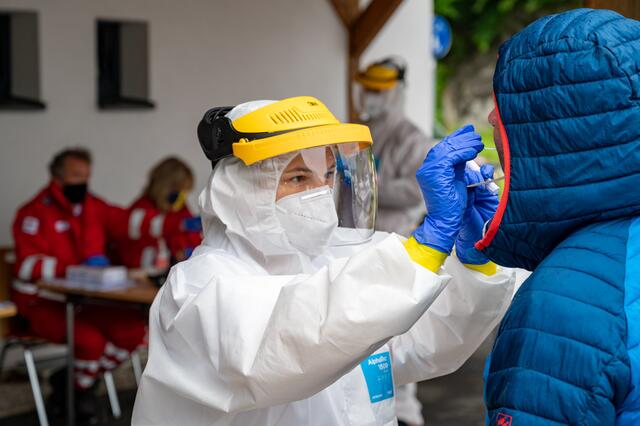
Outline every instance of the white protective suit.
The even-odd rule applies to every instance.
[[[408,120],[404,111],[405,86],[399,83],[395,88],[375,94],[381,104],[379,114],[363,122],[370,128],[374,142],[372,146],[378,168],[378,212],[376,220],[376,228],[386,232],[393,232],[408,237],[422,220],[427,211],[415,175],[426,155],[436,142],[433,138],[426,136],[418,127]],[[362,96],[371,96],[364,92]]]
[[[468,269],[452,256],[438,275],[411,261],[399,236],[378,232],[366,244],[331,248],[311,260],[290,245],[274,211],[275,190],[284,164],[273,158],[255,164],[262,178],[259,182],[237,158],[226,158],[217,165],[207,186],[199,197],[206,238],[190,259],[175,266],[153,304],[150,315],[150,355],[137,395],[132,421],[134,425],[276,425],[289,426],[396,425],[396,417],[393,389],[397,386],[450,373],[460,367],[501,319],[510,301],[515,277],[511,270],[502,270],[490,277]]]

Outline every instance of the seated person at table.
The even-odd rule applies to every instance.
[[[50,165],[51,182],[17,211],[13,226],[16,254],[15,277],[12,294],[20,316],[28,326],[28,332],[49,341],[61,343],[66,340],[65,305],[61,296],[37,289],[36,281],[64,277],[67,266],[82,264],[101,266],[108,264],[105,254],[107,217],[123,213],[87,191],[91,170],[91,154],[83,148],[65,149],[56,155]],[[93,393],[97,376],[102,372],[114,368],[142,343],[146,332],[146,319],[134,310],[89,306],[85,306],[76,315],[74,340],[77,407],[79,419],[93,415],[94,398]],[[52,403],[64,408],[64,374],[54,374]]]
[[[159,162],[150,171],[147,184],[141,196],[131,206],[125,222],[126,231],[118,233],[115,243],[115,253],[112,257],[117,262],[131,268],[152,268],[167,269],[171,261],[181,261],[189,257],[194,247],[201,243],[201,226],[199,217],[193,217],[185,202],[188,194],[193,186],[193,174],[190,168],[182,161],[174,157],[169,157]]]

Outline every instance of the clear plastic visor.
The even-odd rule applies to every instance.
[[[320,147],[304,149],[288,155],[290,159],[280,174],[276,195],[276,202],[282,198],[301,193],[312,194],[316,191],[331,190],[338,219],[338,227],[331,239],[331,245],[345,245],[358,244],[370,239],[374,232],[377,206],[377,193],[375,169],[371,145],[365,145],[355,142],[329,145]]]

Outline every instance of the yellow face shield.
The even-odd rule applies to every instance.
[[[233,144],[233,154],[240,159],[247,165],[263,160],[299,150],[324,146],[332,144],[343,144],[357,142],[364,148],[371,145],[372,141],[369,129],[365,126],[354,124],[337,124],[310,128],[286,133],[251,142],[243,140]]]
[[[256,101],[236,107],[224,107],[211,109],[205,115],[198,128],[198,136],[204,152],[214,165],[221,158],[233,156],[240,159],[247,167],[269,159],[280,173],[274,194],[274,203],[298,203],[297,208],[304,210],[312,206],[311,200],[320,193],[323,202],[335,207],[339,225],[332,239],[332,244],[343,245],[359,243],[373,236],[377,206],[377,197],[375,169],[371,147],[372,139],[368,126],[358,124],[340,123],[322,102],[315,98],[304,96],[274,102]],[[255,167],[256,181],[273,179],[260,173],[260,167]],[[260,187],[273,187],[266,180]],[[246,106],[248,112],[239,113]]]
[[[396,87],[401,79],[402,79],[401,72],[397,67],[383,63],[378,63],[370,65],[364,72],[357,73],[355,80],[365,88],[369,90],[380,91],[390,90]]]
[[[243,137],[232,145],[233,155],[239,158],[247,165],[269,158],[296,151],[333,144],[359,142],[365,145],[371,145],[372,141],[370,131],[366,126],[355,124],[341,124],[326,107],[317,99],[309,97],[298,97],[277,102],[245,115],[233,121],[232,125],[237,131],[245,133],[264,132],[274,135],[252,140]]]
[[[198,127],[198,134],[201,145],[208,158],[213,162],[232,155],[240,159],[247,165],[280,155],[304,149],[328,145],[357,142],[365,146],[371,145],[373,139],[367,126],[356,124],[340,123],[322,102],[313,97],[303,96],[283,100],[269,104],[246,114],[232,121],[226,115],[233,109],[229,107],[219,107],[208,111]]]

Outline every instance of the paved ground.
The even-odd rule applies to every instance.
[[[133,404],[135,397],[135,390],[127,390],[129,391],[119,392],[119,398],[123,412],[121,418],[117,420],[112,417],[106,397],[102,399],[99,415],[99,425],[120,426],[130,425]],[[37,416],[35,412],[29,412],[7,418],[0,418],[0,423],[3,426],[39,426]],[[54,419],[49,417],[50,426],[64,426],[65,423],[63,418]]]
[[[424,406],[424,415],[428,426],[484,426],[482,395],[482,374],[485,359],[490,347],[487,342],[457,373],[419,384],[418,395]],[[0,385],[0,425],[5,426],[38,426],[38,421],[33,406],[29,385],[26,377],[18,370],[4,378]],[[103,425],[129,425],[135,393],[131,370],[125,366],[117,371],[116,382],[123,413],[122,417],[117,421],[111,417],[106,397],[104,397],[100,415]],[[62,425],[64,422],[51,420],[52,426]],[[43,392],[48,393],[47,384],[43,382]]]
[[[423,404],[423,413],[427,426],[484,426],[483,385],[483,373],[485,360],[491,348],[491,342],[487,341],[460,370],[453,374],[421,383],[418,389],[418,396]]]
[[[5,372],[2,376],[0,382],[0,426],[39,426],[30,386],[26,372],[18,362],[18,367]],[[122,417],[117,421],[112,418],[109,404],[102,386],[98,391],[102,396],[102,403],[98,414],[101,419],[100,425],[130,425],[131,412],[135,395],[135,382],[131,365],[127,362],[115,371],[114,378],[119,394],[119,399],[123,413]],[[40,382],[45,401],[50,392],[47,378],[51,373],[64,365],[64,347],[45,347],[35,351],[38,367],[38,371],[41,377]],[[8,365],[15,365],[21,353],[20,349],[15,349],[9,358]],[[64,425],[63,419],[57,419],[49,418],[50,426]]]

